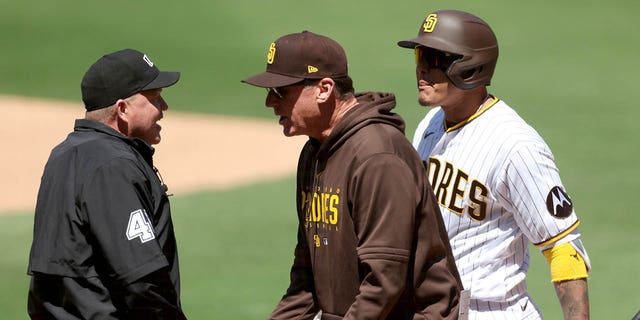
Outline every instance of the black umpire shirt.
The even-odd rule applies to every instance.
[[[74,131],[60,144],[53,149],[44,170],[36,205],[33,240],[27,273],[32,276],[28,300],[28,313],[34,319],[183,319],[179,296],[179,275],[177,251],[166,188],[157,175],[152,162],[153,148],[140,139],[129,139],[103,123],[79,118],[75,124]]]

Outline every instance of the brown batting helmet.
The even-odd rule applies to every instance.
[[[420,27],[417,38],[397,42],[400,47],[415,49],[418,46],[424,46],[462,56],[451,64],[445,73],[455,86],[464,90],[469,90],[482,85],[489,85],[498,59],[498,45],[496,37],[488,24],[478,17],[465,12],[454,10],[441,10],[428,14]]]

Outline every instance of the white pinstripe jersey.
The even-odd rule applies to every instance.
[[[419,124],[412,142],[424,160],[429,158],[428,175],[441,209],[456,261],[465,289],[471,289],[470,319],[474,319],[473,311],[502,309],[503,317],[511,319],[524,319],[524,313],[512,314],[515,305],[527,300],[525,276],[529,265],[529,242],[543,248],[563,237],[562,242],[569,241],[579,236],[575,230],[579,223],[570,200],[565,192],[551,151],[540,135],[503,101],[495,99],[497,102],[484,108],[465,121],[445,131],[443,110],[439,107],[433,108]],[[536,319],[537,310],[528,310]],[[494,313],[490,318],[497,319],[503,318]]]

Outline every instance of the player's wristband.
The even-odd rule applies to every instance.
[[[557,282],[569,280],[583,279],[588,277],[587,265],[581,253],[578,252],[570,242],[566,243],[560,244],[542,252],[550,266],[552,282]]]

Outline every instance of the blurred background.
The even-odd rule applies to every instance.
[[[553,150],[564,183],[582,222],[580,229],[593,266],[589,284],[592,319],[630,319],[640,308],[638,270],[640,254],[635,242],[640,221],[633,200],[638,193],[638,109],[634,82],[640,71],[640,30],[637,26],[640,2],[631,0],[593,1],[551,1],[521,2],[502,0],[472,1],[447,0],[421,1],[344,1],[244,0],[124,1],[16,1],[0,0],[0,94],[45,98],[80,103],[79,83],[85,71],[101,55],[128,47],[146,52],[162,70],[183,72],[179,86],[163,94],[174,111],[274,120],[272,112],[263,106],[265,92],[240,83],[241,79],[264,70],[268,45],[281,35],[308,30],[333,38],[342,44],[348,54],[350,71],[357,91],[383,91],[396,93],[398,105],[396,111],[406,119],[409,138],[426,109],[417,105],[413,51],[399,48],[395,42],[415,36],[426,14],[437,9],[457,9],[471,12],[489,22],[498,38],[501,53],[489,92],[506,101],[537,129]],[[287,287],[295,237],[294,176],[220,191],[207,191],[175,196],[172,202],[181,261],[183,306],[190,319],[262,319],[268,315]],[[25,319],[28,282],[26,267],[32,232],[33,212],[5,212],[0,217],[0,310],[3,319]],[[528,284],[536,302],[548,320],[563,317],[543,257],[533,248]],[[0,137],[0,142],[16,138],[10,134]],[[222,166],[204,170],[225,170]],[[2,153],[18,152],[3,148]]]

